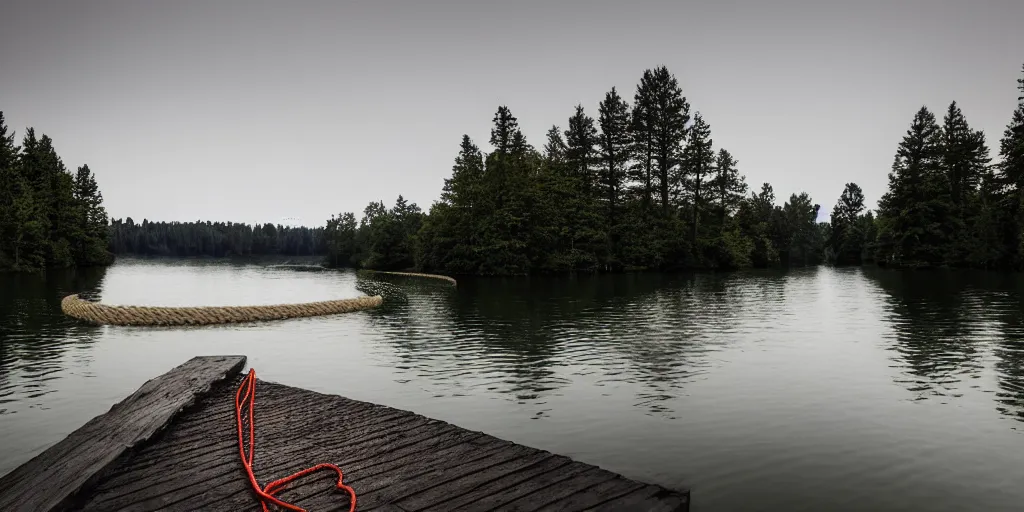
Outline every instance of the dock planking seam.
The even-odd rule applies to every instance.
[[[254,498],[251,489],[246,488],[237,492],[232,492],[229,496],[224,496],[214,501],[214,503],[228,500],[232,500],[232,510],[251,502]],[[345,463],[343,470],[345,472],[347,484],[358,485],[358,479],[354,479],[353,474],[365,469],[382,465],[376,462],[368,464],[364,467],[360,467],[357,460],[350,463]],[[298,491],[317,484],[318,478],[311,477],[288,487],[290,492]],[[361,459],[364,462],[372,461],[373,456]],[[329,489],[324,492],[330,492],[335,491],[335,489]],[[297,466],[288,469],[299,469]],[[457,444],[464,444],[464,442],[458,442]]]
[[[564,466],[541,474],[532,479],[525,481],[502,490],[502,493],[483,497],[474,503],[452,509],[462,511],[493,510],[519,499],[532,493],[577,477],[586,473],[597,470],[596,468],[573,462]]]
[[[642,488],[643,484],[617,477],[603,483],[595,484],[587,488],[579,490],[573,494],[545,505],[538,510],[544,512],[555,512],[559,511],[570,512],[580,512],[624,496]]]
[[[509,511],[536,510],[600,484],[613,480],[617,475],[598,468],[593,468],[582,472],[566,482],[553,483],[535,490],[528,494],[493,509],[497,511]]]
[[[370,510],[375,506],[397,502],[415,494],[441,485],[445,485],[466,475],[482,471],[499,464],[528,456],[524,449],[513,449],[498,448],[485,455],[464,459],[439,467],[434,467],[423,473],[412,475],[407,475],[402,486],[393,481],[387,486],[377,486],[370,490],[360,494],[361,501],[364,505],[364,510]]]
[[[208,481],[221,477],[233,477],[240,469],[237,441],[237,436],[233,441],[230,449],[225,449],[222,457],[216,459],[212,464],[193,471],[175,474],[182,476],[168,478],[168,467],[157,468],[162,471],[148,471],[134,480],[112,482],[102,488],[109,494],[100,498],[96,503],[109,503],[116,500],[120,500],[135,493],[145,491],[153,485],[163,482],[164,486],[179,485],[165,490],[165,492],[174,492],[189,487],[195,480]],[[296,444],[294,439],[285,438],[270,446],[265,446],[263,450],[272,450],[279,446],[285,449],[278,457],[286,457],[310,451],[311,446],[303,444]],[[257,474],[264,472],[282,470],[287,464],[302,465],[290,460],[275,467],[267,468],[262,467],[258,464],[266,464],[265,456],[261,459],[258,452],[256,460],[257,464],[255,469]],[[399,425],[401,429],[389,433],[402,433],[426,426],[426,424],[413,426]],[[384,432],[379,437],[383,439],[389,432]],[[177,481],[177,485],[170,483]],[[295,466],[294,470],[301,469]],[[267,444],[273,442],[268,440]]]
[[[393,429],[377,430],[373,435],[352,441],[342,441],[342,445],[360,445],[383,438],[387,435],[411,430],[440,422],[426,418],[422,418],[418,421],[392,425]],[[230,430],[223,437],[216,440],[225,444],[216,447],[218,454],[229,458],[232,451],[237,454],[237,432],[232,421]],[[141,460],[138,466],[133,464],[133,473],[141,469],[151,467],[151,462],[155,461],[158,465],[167,463],[166,452],[176,447],[172,444],[170,448],[165,449],[164,452],[157,451],[152,453],[146,453],[146,457]],[[262,430],[257,430],[257,444],[266,448],[268,443],[273,445],[280,441],[291,445],[305,438],[303,437],[286,437],[282,440],[279,436],[267,439],[262,439]],[[186,452],[193,454],[180,460],[192,460],[209,454],[201,451],[205,448],[209,448],[209,444],[202,444],[202,438],[199,443]],[[378,422],[367,422],[366,426],[373,426]],[[194,450],[200,450],[201,453],[193,453]]]
[[[172,487],[163,489],[157,496],[180,491],[198,482],[220,485],[236,480],[241,471],[241,466],[237,458],[237,443],[234,448],[233,455],[218,462],[212,467],[202,469],[197,472],[188,472],[178,479],[173,478],[169,481],[177,481]],[[304,467],[301,463],[291,460],[278,463],[269,468],[258,466],[261,460],[257,454],[255,470],[258,478],[260,473],[273,472],[273,474],[288,474],[284,471],[288,469],[294,471]],[[123,495],[116,498],[112,497],[108,499],[100,498],[97,503],[122,506],[127,500]],[[289,445],[286,453],[277,456],[285,457],[306,451],[307,446],[294,448]],[[247,500],[252,500],[251,489],[247,487],[240,489],[240,493],[245,494]],[[179,494],[179,500],[186,500],[194,497],[194,494]],[[169,482],[166,475],[150,480]],[[445,428],[432,436],[435,437],[453,429]],[[369,460],[375,458],[371,456],[364,456],[362,460]],[[348,468],[355,461],[351,461],[343,464]],[[132,505],[138,504],[132,501]]]
[[[232,412],[231,423],[227,425],[232,428],[219,429],[212,434],[208,432],[203,436],[197,439],[194,435],[189,439],[184,440],[188,443],[187,448],[175,453],[183,454],[206,446],[207,440],[210,436],[215,436],[218,441],[230,441],[237,450],[237,432],[234,427],[234,417]],[[158,451],[144,450],[140,455],[138,461],[140,467],[146,463],[167,455]],[[371,426],[379,422],[367,418],[364,423],[360,423],[358,427]],[[265,419],[257,417],[257,421],[261,423],[265,421],[269,423],[273,423],[275,419]],[[175,436],[175,439],[168,439],[168,442],[178,444],[180,436]],[[285,413],[280,413],[279,416],[289,415],[290,411]],[[257,435],[258,440],[261,435],[258,430]]]
[[[428,466],[432,465],[445,467],[450,464],[462,464],[489,457],[503,448],[498,445],[482,452],[474,452],[474,446],[465,441],[431,451],[425,450],[426,455],[419,458],[405,457],[381,464],[372,464],[366,467],[352,470],[347,473],[349,485],[360,485],[360,499],[385,487],[399,477],[405,481],[413,481],[417,478],[432,471]],[[316,500],[331,490],[326,489],[311,493],[299,501]],[[295,486],[294,490],[312,486],[312,481]],[[420,469],[408,469],[419,466]],[[370,485],[363,484],[370,480]]]
[[[520,483],[547,472],[559,469],[571,463],[569,459],[556,455],[552,455],[536,463],[491,480],[450,499],[444,505],[451,510],[461,506],[470,504],[484,498],[500,494]]]
[[[367,507],[366,499],[397,481],[412,485],[420,478],[439,468],[445,468],[489,458],[504,448],[500,446],[495,446],[481,453],[476,451],[467,441],[435,451],[430,452],[425,456],[410,463],[404,460],[397,460],[385,465],[374,465],[373,471],[355,471],[350,474],[350,484],[360,489],[360,509]],[[300,502],[309,504],[318,508],[331,505],[334,501],[326,495],[331,491],[327,489],[321,489],[301,498]]]
[[[441,485],[432,487],[396,501],[398,505],[407,510],[417,512],[472,492],[492,482],[508,476],[524,469],[538,465],[544,461],[554,456],[548,452],[533,452],[519,458],[504,462],[473,474],[461,477]]]

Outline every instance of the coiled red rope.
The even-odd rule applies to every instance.
[[[240,455],[250,482],[260,501],[264,512],[269,512],[268,502],[296,512],[307,512],[306,510],[278,499],[275,495],[283,490],[288,483],[304,476],[323,469],[331,469],[337,473],[337,488],[345,490],[350,495],[351,501],[349,511],[354,512],[356,503],[356,495],[354,489],[343,483],[343,473],[338,466],[328,463],[322,463],[269,483],[265,487],[261,487],[255,477],[252,468],[255,444],[254,408],[256,377],[254,368],[250,370],[236,393],[235,406]],[[249,443],[249,450],[246,454],[243,432],[242,410],[244,405],[248,405]]]

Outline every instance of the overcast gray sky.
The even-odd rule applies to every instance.
[[[532,144],[541,147],[547,127],[565,122],[580,101],[593,117],[605,92],[615,85],[629,100],[644,69],[664,64],[676,75],[690,103],[710,123],[715,146],[731,150],[752,187],[768,180],[782,202],[792,192],[807,191],[827,215],[847,181],[860,183],[871,207],[884,191],[894,152],[915,111],[924,103],[941,116],[951,99],[958,101],[972,126],[984,129],[994,150],[1016,103],[1015,83],[1024,61],[1024,1],[709,1],[705,2],[581,1],[227,1],[86,1],[4,0],[0,8],[0,107],[20,141],[26,125],[50,135],[69,169],[87,162],[96,174],[110,215],[137,219],[273,222],[296,216],[306,225],[319,225],[332,213],[361,210],[372,199],[391,204],[399,193],[426,209],[437,197],[465,132],[486,150],[491,118],[498,104],[508,104]]]

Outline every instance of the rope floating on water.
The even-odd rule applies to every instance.
[[[162,326],[183,325],[202,325],[260,321],[328,315],[358,311],[380,306],[384,299],[379,295],[337,300],[292,304],[253,306],[168,307],[134,306],[111,306],[84,300],[74,294],[64,298],[61,303],[61,309],[66,315],[98,325]]]
[[[353,488],[343,483],[343,472],[337,465],[329,463],[322,463],[269,483],[264,487],[260,486],[255,476],[252,468],[255,449],[255,436],[254,409],[256,378],[255,370],[251,369],[237,390],[235,400],[235,409],[239,451],[242,462],[250,483],[260,502],[263,512],[269,512],[268,502],[296,512],[306,512],[304,508],[282,501],[274,495],[283,491],[287,484],[297,479],[320,470],[329,469],[337,474],[336,487],[347,492],[350,497],[349,512],[354,512],[356,503],[356,494]],[[249,440],[249,449],[246,453],[243,432],[243,409],[247,409]]]
[[[396,275],[402,276],[419,277],[436,279],[450,282],[453,286],[457,286],[457,282],[454,278],[447,276],[434,274],[402,272],[386,271],[382,271],[365,269],[364,271],[374,273]]]

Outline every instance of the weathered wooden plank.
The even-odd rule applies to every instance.
[[[494,509],[500,511],[531,511],[536,510],[548,504],[594,486],[614,479],[618,475],[593,467],[576,463],[588,469],[556,484],[537,489],[515,500]]]
[[[570,462],[552,471],[546,472],[528,480],[522,482],[504,490],[500,493],[482,497],[476,502],[452,509],[466,512],[471,511],[477,511],[492,510],[553,485],[558,485],[589,472],[596,471],[594,467],[574,462],[567,458],[565,459]]]
[[[208,510],[243,510],[252,504],[255,499],[250,488],[243,492],[225,492],[220,487],[212,486],[201,495],[196,497],[196,501],[209,505]],[[421,436],[410,446],[404,449],[405,453],[422,452],[426,449],[442,449],[447,446],[461,443],[470,435],[479,435],[464,430],[454,429],[446,425],[435,425],[433,432],[425,432],[431,435],[425,439]],[[333,460],[341,466],[345,474],[345,483],[354,484],[352,475],[362,472],[364,468],[378,466],[380,461],[370,453],[361,460],[331,457],[329,453],[317,460]],[[311,497],[315,494],[326,494],[330,492],[323,487],[304,479],[303,481],[294,483],[285,494],[289,496],[307,496]],[[278,478],[303,468],[293,462],[292,466],[264,473],[269,478]],[[338,503],[337,497],[323,496],[325,502]],[[388,457],[394,458],[395,453],[401,455],[400,450],[389,453]],[[312,510],[322,510],[322,507],[312,507]],[[448,427],[442,431],[437,428],[442,426]]]
[[[102,472],[112,466],[120,457],[148,440],[165,427],[185,408],[195,403],[197,397],[209,391],[213,385],[239,373],[245,364],[245,356],[196,357],[163,375],[147,381],[134,393],[102,415],[96,417],[47,450],[0,479],[0,489],[5,489],[0,498],[0,510],[47,511],[66,507],[75,494],[95,481]]]
[[[262,484],[320,462],[333,462],[343,468],[346,483],[357,489],[359,511],[414,512],[433,510],[556,510],[569,512],[587,510],[688,510],[688,494],[668,491],[660,487],[638,483],[599,468],[408,412],[364,402],[261,381],[257,382],[255,475]],[[167,429],[147,443],[136,442],[133,449],[105,468],[97,479],[89,481],[73,502],[80,510],[175,511],[209,510],[214,511],[260,510],[239,459],[234,411],[234,393],[242,377],[236,376],[196,400],[195,406],[177,415]],[[293,483],[280,497],[309,510],[348,510],[348,496],[334,487],[333,473],[323,472]],[[169,392],[140,393],[139,403],[149,402],[148,409],[165,409],[155,402],[165,400]]]
[[[448,482],[443,485],[437,485],[394,502],[405,510],[418,511],[447,502],[453,498],[470,492],[478,488],[522,469],[531,467],[554,456],[547,452],[534,450],[523,457],[502,463]]]
[[[671,492],[663,488],[652,485],[646,485],[645,487],[624,496],[608,501],[589,510],[596,512],[643,511],[650,512],[685,512],[689,510],[689,495],[685,492]]]
[[[543,512],[579,512],[610,501],[642,488],[643,484],[620,477],[616,478],[582,490],[567,497],[545,505],[536,510]]]
[[[462,507],[473,509],[473,505],[488,497],[495,497],[507,492],[516,485],[572,463],[571,459],[561,456],[550,456],[539,462],[489,482],[483,483],[469,492],[456,496],[450,496],[444,503],[444,507],[450,511]],[[512,496],[506,499],[510,500],[519,496]]]

